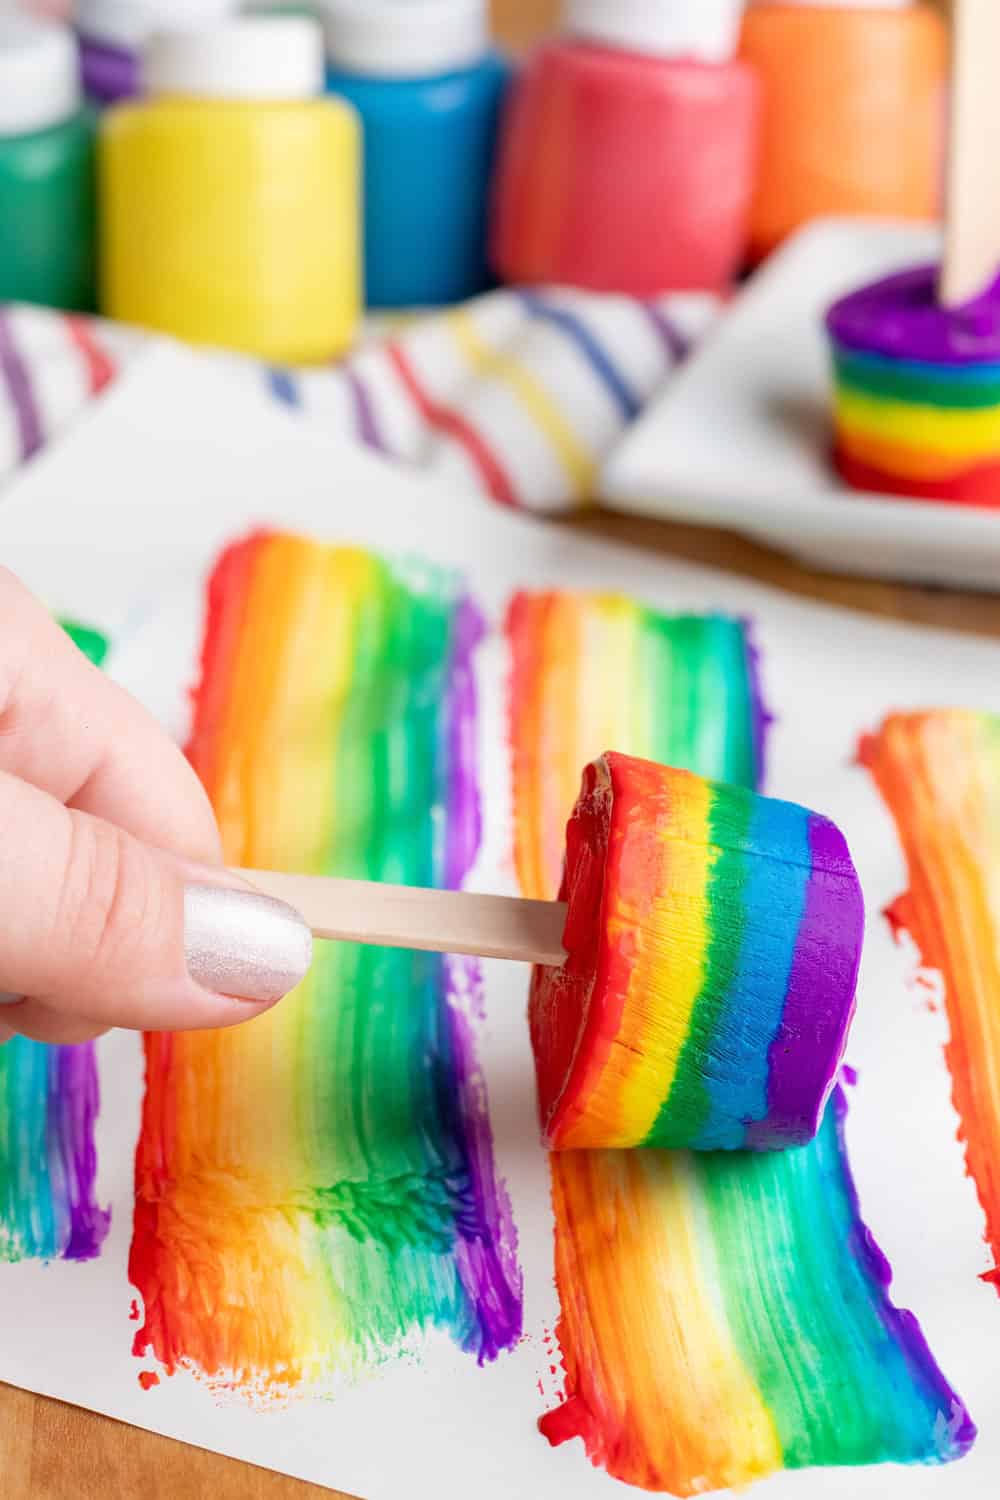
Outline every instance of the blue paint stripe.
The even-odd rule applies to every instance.
[[[1000,363],[977,362],[965,365],[959,365],[909,359],[900,359],[871,352],[855,350],[849,346],[835,346],[836,363],[847,370],[855,369],[877,372],[884,371],[889,374],[911,376],[916,380],[926,379],[963,385],[1000,383]]]
[[[725,1038],[724,1046],[713,1050],[720,1068],[717,1074],[704,1080],[710,1100],[710,1115],[699,1137],[692,1143],[695,1149],[733,1149],[745,1145],[744,1123],[761,1119],[767,1114],[770,1045],[780,1025],[811,873],[809,814],[799,807],[758,798],[748,832],[747,853],[741,856],[745,878],[743,889],[745,934],[732,982],[717,1016],[714,1039]],[[791,864],[799,864],[798,900],[789,899],[788,878]],[[776,883],[777,864],[757,851],[781,849],[780,886]],[[760,1059],[754,1070],[745,1067],[748,1055]],[[724,1067],[728,1058],[734,1066]]]
[[[602,345],[581,319],[566,309],[547,302],[536,293],[522,291],[520,295],[524,306],[533,317],[557,327],[570,339],[600,379],[617,404],[625,420],[631,422],[639,415],[642,405]]]
[[[299,392],[293,377],[288,370],[276,367],[267,367],[267,378],[271,393],[274,397],[288,405],[297,408],[300,404]]]

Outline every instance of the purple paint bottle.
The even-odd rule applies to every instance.
[[[237,9],[239,0],[74,0],[73,17],[80,44],[82,74],[85,92],[92,102],[103,106],[141,93],[139,57],[143,46],[153,32],[173,28],[187,29],[220,21]]]

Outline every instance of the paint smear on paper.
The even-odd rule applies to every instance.
[[[147,1083],[137,1161],[131,1276],[145,1307],[134,1351],[262,1397],[383,1359],[435,1328],[482,1362],[516,1342],[521,1330],[521,1287],[508,1199],[494,1171],[484,1083],[473,1045],[481,994],[476,966],[425,954],[321,943],[312,971],[294,995],[248,1026],[212,1033],[149,1036],[146,1043]],[[196,695],[190,756],[213,800],[229,861],[245,866],[457,888],[476,854],[481,828],[474,753],[476,704],[471,662],[482,622],[452,578],[424,568],[396,569],[367,553],[261,533],[227,550],[211,577],[201,685]]]
[[[986,1238],[996,1264],[984,1277],[1000,1285],[1000,718],[982,712],[948,710],[889,716],[877,733],[864,738],[859,751],[896,823],[908,869],[909,887],[887,913],[895,928],[910,931],[926,965],[942,974],[950,1035],[946,1056],[967,1164],[986,1218]]]
[[[61,624],[63,629],[78,648],[94,665],[101,666],[105,659],[108,647],[107,639],[92,628],[77,622],[64,620]]]
[[[97,1206],[95,1192],[97,1161],[94,1134],[100,1100],[94,1044],[51,1046],[17,1036],[0,1048],[0,1261],[13,1262],[29,1259],[87,1260],[97,1256],[110,1226],[110,1212]]]
[[[780,1469],[824,1465],[947,1460],[964,1454],[976,1434],[971,1419],[937,1367],[911,1314],[895,1309],[888,1296],[890,1271],[860,1216],[843,1142],[844,1097],[837,1089],[813,1144],[780,1154],[571,1151],[551,1158],[564,1399],[539,1425],[553,1444],[579,1435],[592,1461],[625,1482],[682,1496],[741,1485]],[[583,764],[609,747],[751,787],[760,779],[763,723],[753,654],[744,625],[723,618],[664,617],[615,596],[555,593],[518,595],[509,612],[516,861],[525,895],[548,898],[558,886],[563,830]]]
[[[51,1046],[16,1036],[0,1049],[0,1261],[15,1262],[30,1259],[88,1260],[97,1256],[110,1226],[110,1213],[96,1204],[95,1192],[97,1162],[94,1134],[99,1104],[99,1089],[94,1045]],[[98,632],[70,622],[62,622],[65,630],[97,666],[104,660],[108,644]]]

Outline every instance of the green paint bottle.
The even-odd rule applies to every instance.
[[[95,306],[95,245],[94,122],[82,99],[76,43],[70,28],[16,14],[1,14],[0,19],[0,301],[22,301],[84,311]]]

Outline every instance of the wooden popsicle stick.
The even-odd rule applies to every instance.
[[[315,937],[382,946],[505,959],[549,966],[562,965],[566,956],[561,939],[566,915],[566,904],[333,878],[251,870],[232,871],[260,891],[290,904],[300,912]]]
[[[982,292],[1000,268],[1000,88],[996,79],[1000,58],[1000,0],[957,0],[954,17],[950,131],[946,168],[944,251],[938,298],[946,306],[959,306]]]

